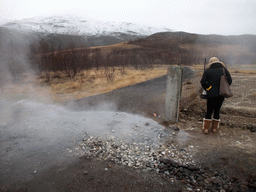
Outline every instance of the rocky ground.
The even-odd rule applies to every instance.
[[[255,168],[255,164],[256,160],[254,146],[255,142],[248,139],[252,139],[249,134],[254,134],[248,129],[234,128],[222,124],[223,128],[216,134],[206,135],[202,135],[201,130],[197,128],[202,122],[189,123],[191,125],[185,125],[180,128],[180,124],[168,126],[164,132],[160,133],[159,138],[163,140],[162,145],[138,143],[127,143],[113,138],[105,139],[92,137],[85,134],[84,141],[79,142],[77,146],[74,150],[76,155],[90,159],[91,158],[106,162],[112,162],[121,166],[134,168],[137,172],[150,174],[158,176],[160,175],[172,183],[176,184],[181,191],[256,191]],[[237,133],[228,133],[231,131],[239,132]],[[240,139],[242,136],[247,139]],[[139,127],[134,127],[134,129],[139,129]],[[246,144],[240,142],[247,142]]]
[[[182,107],[179,122],[173,125],[165,125],[163,117],[163,104],[164,102],[160,96],[162,94],[161,83],[163,79],[159,78],[151,82],[143,83],[126,89],[127,91],[121,89],[104,96],[104,100],[108,101],[114,99],[117,101],[119,109],[142,114],[152,118],[163,125],[163,132],[159,133],[159,139],[162,140],[161,144],[154,144],[152,145],[136,143],[128,144],[112,138],[105,140],[101,138],[95,138],[85,135],[84,141],[78,143],[77,151],[78,155],[95,158],[100,160],[111,161],[124,166],[132,167],[145,173],[152,173],[162,175],[172,181],[180,181],[184,185],[179,189],[193,191],[256,191],[256,155],[255,124],[251,125],[251,119],[240,114],[227,112],[223,108],[221,118],[221,129],[215,134],[211,133],[207,135],[202,134],[201,127],[205,109],[205,102],[197,96],[190,100],[187,105]],[[129,89],[136,91],[136,87],[141,90],[137,92],[149,96],[146,98],[140,95],[131,96]],[[96,100],[87,100],[87,104],[92,104]],[[140,128],[135,126],[133,130],[139,130]],[[146,86],[150,84],[150,89]],[[122,92],[121,96],[117,94]],[[142,103],[141,105],[136,103]]]
[[[221,115],[221,126],[219,132],[204,135],[201,130],[205,104],[198,96],[189,101],[187,105],[182,107],[179,120],[176,124],[171,125],[164,123],[163,118],[164,109],[165,77],[161,77],[156,79],[128,87],[113,91],[109,93],[80,100],[65,106],[74,110],[88,110],[100,103],[115,103],[119,111],[136,114],[148,117],[158,122],[163,127],[160,131],[146,122],[142,125],[136,123],[132,128],[132,136],[142,135],[140,142],[127,141],[113,137],[110,133],[109,137],[95,137],[89,134],[85,133],[82,140],[78,142],[71,148],[67,149],[67,155],[76,160],[71,163],[62,163],[37,175],[31,180],[11,186],[7,185],[1,185],[1,191],[222,191],[256,191],[256,137],[254,125],[246,124],[248,117],[239,116],[223,111]],[[146,127],[153,133],[157,133],[158,141],[153,142],[143,135],[142,127]],[[112,129],[113,135],[116,130]]]

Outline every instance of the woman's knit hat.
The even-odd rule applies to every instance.
[[[220,60],[216,57],[211,57],[209,60],[209,62],[206,67],[206,68],[210,68],[211,65],[215,63],[219,63],[222,64],[223,67],[225,67],[225,64],[223,62],[219,61]]]

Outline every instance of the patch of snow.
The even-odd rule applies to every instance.
[[[90,19],[85,19],[74,16],[64,16],[39,17],[38,17],[8,22],[1,25],[1,26],[22,31],[36,32],[49,33],[66,34],[75,35],[85,35],[92,36],[111,35],[116,36],[117,33],[122,33],[126,34],[133,35],[147,36],[158,32],[162,32],[171,31],[170,29],[164,28],[160,28],[138,25],[138,24],[123,22],[108,22]]]

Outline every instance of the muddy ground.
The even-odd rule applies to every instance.
[[[184,148],[188,146],[194,146],[197,152],[194,158],[200,168],[207,170],[216,170],[221,172],[226,175],[244,182],[247,186],[244,190],[254,191],[256,190],[252,184],[249,188],[248,183],[253,182],[256,175],[256,134],[245,124],[240,122],[248,122],[244,116],[223,112],[221,115],[221,127],[217,134],[211,133],[207,135],[202,134],[202,120],[205,108],[205,101],[202,101],[198,96],[188,101],[181,109],[179,122],[174,125],[170,125],[164,123],[164,97],[166,85],[166,77],[164,76],[159,78],[128,87],[116,90],[109,93],[78,100],[68,104],[66,107],[78,111],[87,110],[97,105],[101,104],[110,103],[115,104],[116,110],[148,117],[163,125],[166,130],[171,130],[173,126],[177,127],[186,134],[182,138],[172,137],[172,139],[166,142],[174,143]],[[183,180],[174,180],[161,173],[153,172],[144,172],[140,169],[117,164],[111,161],[101,161],[94,158],[73,156],[69,159],[32,176],[30,179],[15,179],[15,182],[6,179],[4,176],[6,170],[1,166],[0,190],[3,191],[181,191],[192,190]],[[239,116],[239,124],[235,123]]]

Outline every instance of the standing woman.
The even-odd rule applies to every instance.
[[[203,88],[207,93],[207,111],[204,119],[203,120],[203,133],[207,134],[208,132],[209,134],[209,128],[212,122],[212,132],[216,132],[219,127],[220,119],[219,115],[220,111],[220,109],[225,98],[219,95],[220,83],[220,78],[223,74],[223,67],[229,84],[230,86],[232,82],[232,80],[231,76],[229,72],[226,68],[224,63],[220,61],[219,61],[217,57],[213,57],[211,58],[210,58],[209,62],[203,75],[201,80],[201,84]],[[212,117],[212,113],[213,115],[213,120]]]

